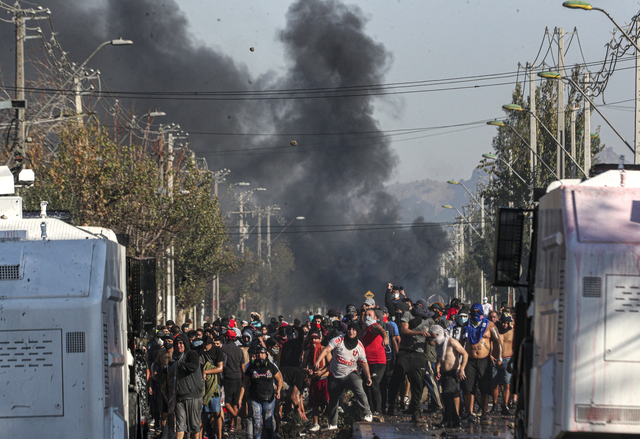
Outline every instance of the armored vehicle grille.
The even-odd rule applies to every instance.
[[[20,265],[0,265],[0,280],[20,280]]]
[[[585,297],[599,298],[602,297],[602,277],[583,277],[582,280],[583,285],[582,292],[582,296]]]
[[[67,332],[66,335],[66,353],[83,353],[86,351],[85,336],[85,332]]]

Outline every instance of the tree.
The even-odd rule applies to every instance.
[[[42,143],[31,145],[27,159],[36,174],[35,187],[22,190],[25,209],[38,209],[41,200],[48,200],[50,209],[71,211],[75,224],[100,226],[111,229],[117,234],[129,235],[128,254],[166,260],[166,249],[173,245],[177,278],[177,303],[184,308],[188,308],[202,301],[210,274],[230,269],[233,265],[233,254],[226,246],[227,240],[226,229],[219,210],[217,200],[211,197],[211,174],[197,170],[191,158],[176,160],[174,168],[158,167],[161,162],[151,149],[136,145],[119,146],[110,139],[105,129],[94,123],[83,125],[70,123],[61,128],[55,155],[49,154]],[[165,193],[167,173],[171,173],[174,182],[173,194]],[[162,284],[166,280],[161,265],[157,275]]]

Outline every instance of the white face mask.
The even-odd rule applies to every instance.
[[[399,298],[400,296],[400,294],[398,293],[394,293],[392,296],[394,300]]]
[[[436,337],[435,338],[434,340],[437,345],[441,345],[444,343],[445,339],[445,338],[444,334],[441,334]]]
[[[376,319],[368,315],[366,315],[364,321],[365,325],[368,327],[376,323],[377,321]]]

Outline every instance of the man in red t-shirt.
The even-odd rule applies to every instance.
[[[383,314],[380,309],[366,309],[364,321],[366,329],[363,333],[361,340],[364,347],[369,367],[372,385],[364,388],[369,404],[370,408],[374,415],[379,414],[382,410],[382,402],[380,388],[380,383],[385,373],[387,360],[385,349],[389,344],[388,334],[381,325]]]

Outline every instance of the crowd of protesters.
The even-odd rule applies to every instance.
[[[502,415],[509,415],[510,398],[508,362],[512,352],[513,318],[504,303],[499,313],[492,310],[488,300],[469,306],[454,298],[449,305],[410,299],[401,287],[388,284],[384,304],[377,305],[374,299],[367,299],[359,306],[347,305],[344,313],[333,307],[324,315],[313,314],[288,322],[281,316],[263,322],[259,313],[251,313],[250,321],[237,321],[233,315],[193,329],[191,319],[180,326],[171,321],[160,326],[147,347],[150,411],[156,437],[167,439],[190,437],[197,439],[221,439],[230,432],[244,430],[247,439],[274,438],[288,413],[297,413],[311,431],[319,431],[323,423],[329,431],[336,429],[346,390],[351,392],[351,404],[358,408],[364,422],[382,420],[382,415],[410,414],[415,421],[423,411],[429,413],[443,412],[442,428],[457,428],[462,421],[474,418],[474,403],[478,402],[483,420],[487,419],[489,398],[493,396],[493,411],[497,411],[500,389],[503,396]]]

